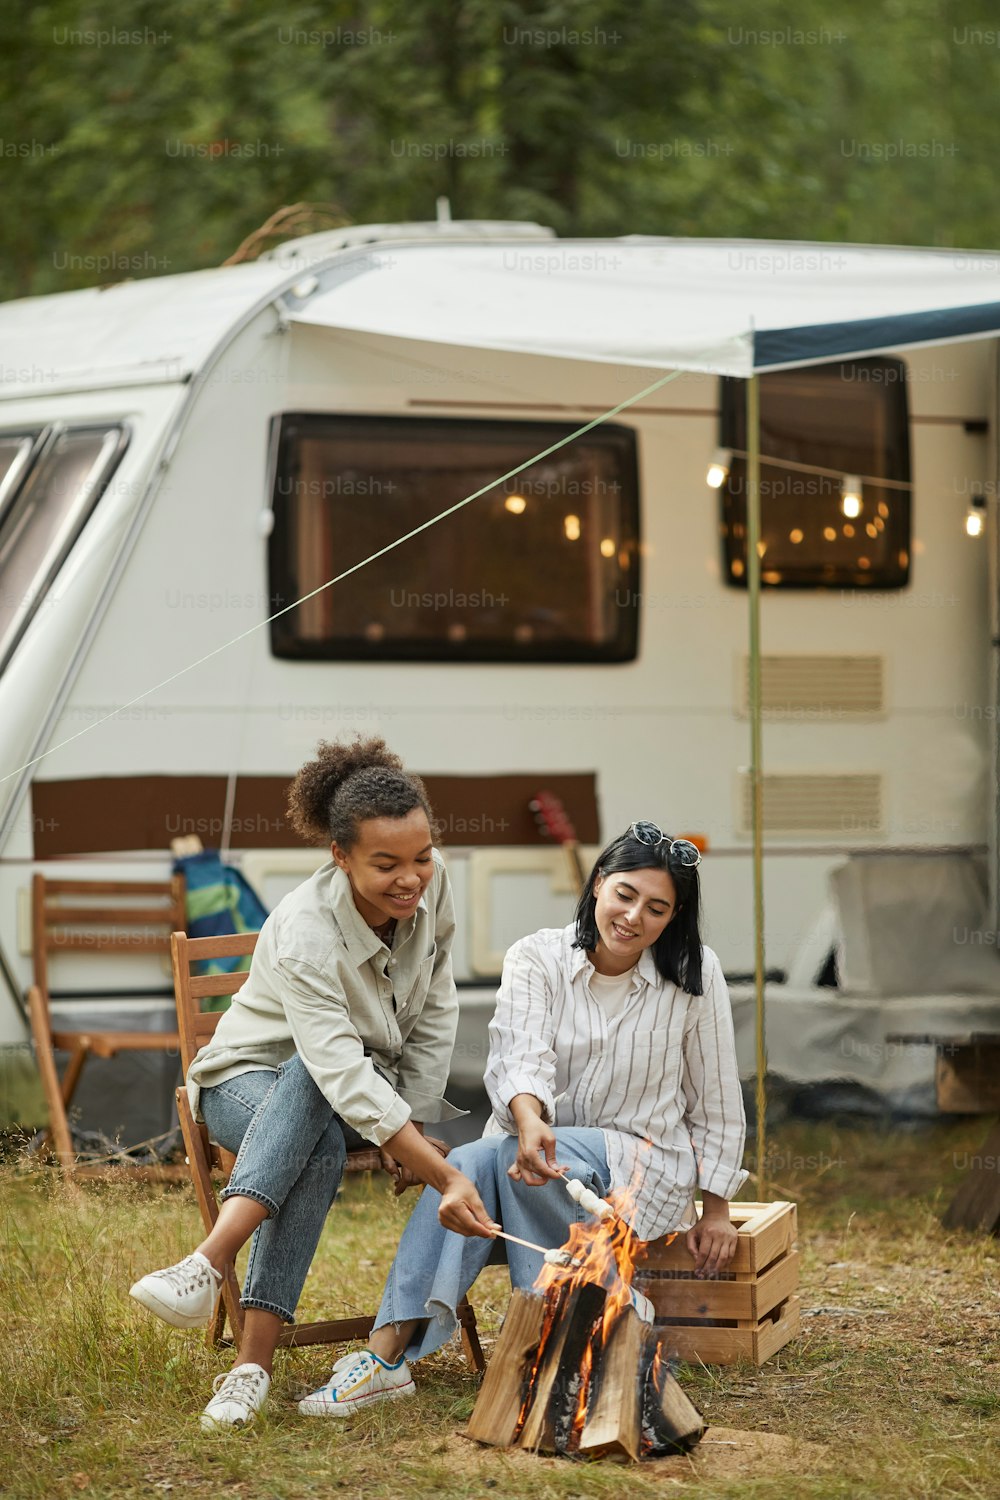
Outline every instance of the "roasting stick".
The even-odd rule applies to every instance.
[[[571,1267],[578,1265],[569,1255],[567,1251],[559,1249],[548,1249],[501,1230],[494,1230],[494,1236],[505,1239],[542,1254],[547,1264],[553,1264]]]

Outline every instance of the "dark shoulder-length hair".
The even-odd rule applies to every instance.
[[[664,870],[672,877],[677,895],[677,911],[650,950],[659,974],[691,995],[701,996],[703,955],[700,933],[700,887],[697,867],[686,867],[670,861],[667,840],[653,848],[637,840],[629,831],[612,841],[599,856],[585,885],[576,910],[574,947],[593,952],[599,939],[595,916],[596,898],[594,887],[598,875],[609,878],[617,873],[646,868]]]

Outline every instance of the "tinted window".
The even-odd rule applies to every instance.
[[[602,426],[533,464],[515,478],[497,483],[499,477],[564,438],[573,428],[541,423],[339,416],[287,415],[278,423],[270,565],[271,594],[279,604],[307,594],[479,489],[490,487],[470,504],[284,615],[271,626],[273,653],[281,657],[554,661],[619,661],[636,655],[638,508],[635,434],[625,427]]]
[[[774,587],[900,588],[908,582],[910,553],[910,491],[865,481],[859,514],[846,514],[840,485],[847,474],[899,481],[910,480],[906,368],[901,360],[879,358],[760,375],[762,583]],[[734,586],[746,585],[746,460],[735,456],[721,494],[725,579]],[[721,443],[726,448],[746,450],[745,383],[723,381]],[[765,462],[765,456],[787,460],[788,467]],[[810,472],[811,467],[833,470],[831,475]]]

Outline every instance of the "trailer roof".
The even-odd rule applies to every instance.
[[[1000,253],[788,242],[649,238],[557,240],[538,225],[450,223],[436,225],[356,226],[293,242],[256,262],[0,304],[0,395],[8,399],[71,390],[189,380],[236,329],[269,301],[282,300],[282,315],[300,323],[450,344],[656,368],[701,370],[737,376],[912,345],[950,342],[1000,333]]]
[[[283,243],[254,262],[169,276],[122,281],[109,285],[0,303],[0,400],[60,392],[162,382],[182,383],[204,367],[221,342],[256,311],[315,268],[329,269],[351,251],[354,275],[398,253],[395,241],[405,239],[415,244],[453,240],[480,242],[498,237],[513,244],[551,239],[552,231],[534,223],[444,220],[424,223],[346,226]],[[377,249],[392,242],[392,252]]]
[[[264,262],[179,275],[124,282],[114,285],[20,300],[0,305],[0,348],[2,352],[2,395],[6,399],[107,386],[186,381],[204,363],[223,335],[245,314],[288,280],[288,269]]]
[[[499,244],[405,247],[342,284],[319,285],[292,317],[304,323],[443,343],[660,368],[700,370],[745,377],[758,370],[792,367],[910,345],[945,343],[1000,332],[1000,255],[990,252],[760,241],[664,239],[634,236],[616,240],[560,240],[532,246]]]

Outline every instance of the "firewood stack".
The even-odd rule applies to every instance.
[[[518,1446],[534,1451],[593,1457],[607,1456],[626,1461],[691,1450],[706,1430],[704,1421],[662,1362],[655,1331],[626,1300],[609,1296],[599,1283],[562,1277],[543,1291],[515,1291],[469,1425],[468,1436],[484,1444],[503,1447]]]

